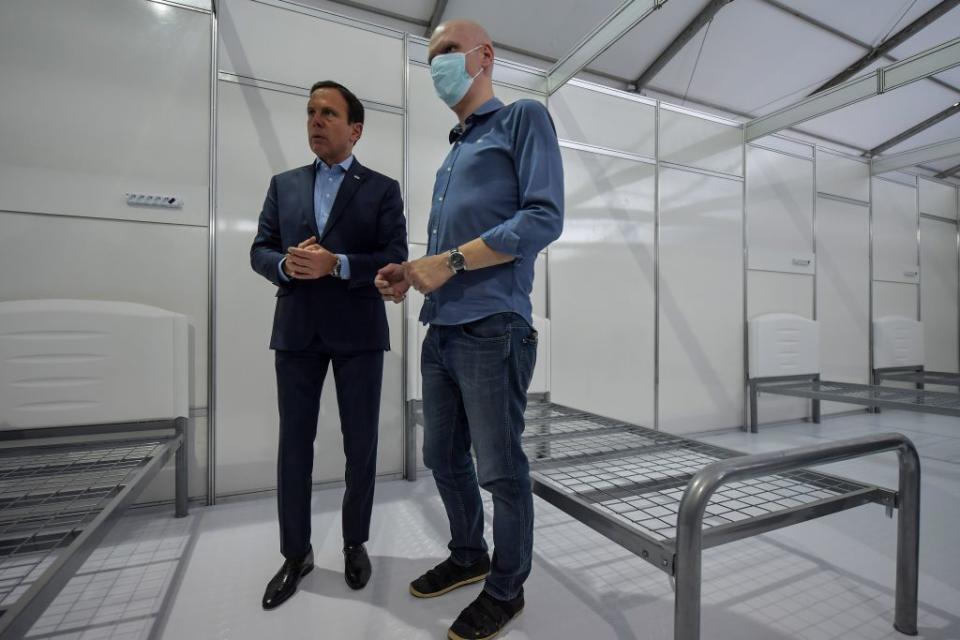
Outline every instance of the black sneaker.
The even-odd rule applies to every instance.
[[[511,601],[499,601],[483,591],[474,601],[463,610],[448,631],[448,640],[488,640],[495,637],[507,624],[521,612],[524,606],[523,591]]]
[[[486,555],[473,564],[465,567],[456,564],[449,558],[410,583],[410,593],[419,598],[430,598],[440,596],[460,587],[483,580],[488,574],[490,570],[490,557]]]

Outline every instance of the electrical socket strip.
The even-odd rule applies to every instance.
[[[171,208],[182,208],[183,204],[182,199],[176,196],[129,193],[125,194],[127,204],[131,206],[141,206]]]

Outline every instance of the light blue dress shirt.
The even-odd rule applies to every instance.
[[[317,228],[322,234],[343,180],[354,159],[353,155],[349,155],[343,162],[329,166],[318,158],[314,163],[316,173],[314,187],[314,206]],[[346,280],[350,279],[350,269],[349,260],[345,254],[336,254],[340,260],[341,267],[340,278]],[[280,277],[285,281],[290,280],[283,270],[284,257],[278,265]]]
[[[450,134],[451,149],[437,173],[428,225],[428,255],[440,254],[480,237],[490,248],[515,257],[510,263],[457,274],[442,287],[426,297],[419,318],[425,324],[460,325],[501,312],[516,312],[532,325],[531,294],[534,276],[534,263],[539,252],[559,236],[562,230],[564,188],[561,156],[553,123],[545,106],[532,100],[520,100],[507,106],[495,97],[481,106]]]

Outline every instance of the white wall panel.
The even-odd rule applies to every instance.
[[[880,281],[874,281],[874,319],[889,315],[897,315],[916,319],[918,310],[918,285]]]
[[[747,275],[747,314],[748,320],[760,315],[770,313],[790,313],[811,319],[813,315],[814,278],[810,275],[806,275],[750,270]],[[808,415],[810,402],[800,399],[761,394],[759,398],[758,412],[763,422],[776,422],[801,418]]]
[[[59,298],[124,301],[147,304],[187,315],[191,328],[192,355],[190,407],[206,407],[207,345],[207,256],[208,234],[204,228],[0,212],[0,293],[0,300]],[[202,495],[205,490],[205,429],[192,422],[194,448],[190,456],[190,495]],[[157,485],[159,493],[172,498],[172,483]],[[42,245],[44,259],[37,260],[38,242]]]
[[[660,141],[660,159],[664,161],[707,170],[743,176],[742,146],[742,128],[725,124],[662,107],[660,111],[661,136]]]
[[[920,212],[950,219],[957,219],[957,188],[941,183],[920,178],[919,183],[919,200]]]
[[[742,183],[735,181],[664,168],[660,180],[661,207],[660,248],[660,429],[675,433],[693,432],[741,425],[744,392],[743,319]]]
[[[817,173],[817,188],[818,192],[866,202],[870,201],[870,167],[868,163],[863,162],[817,149],[816,153]]]
[[[869,292],[870,280],[869,257],[869,208],[865,205],[857,205],[820,197],[817,203],[818,301],[817,310],[820,327],[822,375],[824,379],[865,384],[869,382]],[[834,413],[860,408],[853,405],[822,402],[822,414]],[[821,156],[818,156],[818,170]]]
[[[915,188],[880,179],[873,179],[873,199],[874,279],[892,282],[919,283],[919,274],[917,238],[918,228],[917,192]]]
[[[623,151],[652,158],[655,154],[656,106],[630,98],[629,94],[617,95],[610,91],[595,90],[581,85],[568,83],[550,97],[549,106],[555,122],[559,138],[585,143],[596,146]]]
[[[305,97],[221,82],[219,89],[219,150],[217,255],[217,295],[218,317],[217,363],[218,379],[217,420],[218,494],[275,487],[277,416],[273,355],[268,349],[275,299],[275,287],[250,269],[249,249],[256,232],[258,218],[271,175],[313,161],[306,139]],[[392,304],[387,308],[393,350],[385,354],[384,377],[381,405],[378,472],[397,473],[402,467],[402,365],[401,308]],[[402,162],[402,116],[368,110],[363,136],[355,151],[357,158],[367,166],[399,179]],[[320,425],[315,446],[314,481],[342,479],[343,460],[340,427],[331,372],[322,394]]]
[[[798,273],[813,273],[814,266],[813,245],[813,201],[814,183],[812,162],[759,148],[747,147],[747,237],[750,268]]]
[[[210,15],[154,3],[117,0],[78,0],[71,2],[1,2],[0,11],[0,84],[3,94],[0,111],[0,210],[204,225],[208,225]],[[126,192],[176,196],[184,201],[182,210],[127,206]]]
[[[315,12],[288,4],[281,8],[247,0],[224,0],[218,3],[218,26],[220,34],[219,64],[221,70],[243,76],[305,88],[322,79],[332,79],[343,83],[361,99],[402,107],[403,87],[403,42],[397,32],[383,30],[379,33],[323,19]]]
[[[654,166],[582,151],[562,149],[565,178],[565,220],[563,234],[549,251],[552,350],[551,355],[551,399],[558,403],[647,426],[653,426],[654,324]]]
[[[921,296],[926,366],[929,370],[944,371],[958,371],[958,332],[960,328],[958,321],[958,287],[957,228],[956,224],[923,218],[921,222],[921,262],[923,270],[923,278],[921,282]]]

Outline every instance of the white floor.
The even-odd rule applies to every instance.
[[[165,511],[135,511],[125,518],[38,623],[29,637],[62,640],[145,639],[441,639],[455,615],[480,591],[478,585],[432,600],[416,600],[407,593],[407,582],[445,557],[446,521],[430,477],[412,483],[397,481],[378,484],[370,551],[375,575],[366,589],[354,593],[343,583],[339,528],[340,489],[314,492],[313,543],[318,566],[291,600],[275,611],[263,612],[259,603],[265,583],[280,565],[274,498],[265,497],[194,509],[188,519],[175,520]],[[705,551],[702,636],[706,640],[778,640],[787,638],[865,640],[903,637],[892,629],[896,525],[876,504]],[[668,576],[538,499],[534,565],[526,590],[526,609],[501,637],[505,639],[598,640],[666,640],[672,638],[673,596]],[[764,428],[758,436],[737,432],[707,434],[704,440],[745,451],[766,451],[885,431],[900,431],[914,440],[923,459],[919,637],[960,640],[960,555],[957,544],[960,504],[960,419],[896,412],[826,418],[821,425],[801,423]],[[898,468],[893,453],[831,466],[829,471],[895,488]]]

